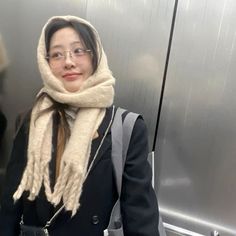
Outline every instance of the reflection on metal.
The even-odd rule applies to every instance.
[[[150,147],[152,146],[156,124],[156,120],[160,94],[169,36],[171,22],[174,3],[174,0],[168,0],[164,1],[160,0],[150,1],[138,0],[112,0],[114,1],[103,0],[102,4],[96,0],[88,0],[87,7],[87,19],[93,23],[100,34],[103,41],[105,50],[107,54],[109,64],[116,80],[116,89],[115,104],[121,106],[138,113],[142,114],[146,122],[149,133]]]
[[[183,178],[179,177],[181,178],[167,178],[163,180],[161,180],[161,186],[169,187],[173,187],[173,186],[177,187],[180,186],[184,186],[186,187],[191,185],[192,184],[191,179],[190,179],[186,177],[181,177]]]
[[[154,179],[155,173],[155,169],[154,156],[154,152],[152,152],[154,151],[150,152],[148,156],[148,160],[151,166],[152,170],[152,185],[154,189],[155,184],[154,186],[154,182],[155,178]]]
[[[221,225],[211,222],[207,219],[200,219],[195,217],[188,214],[182,213],[175,210],[172,210],[167,208],[159,207],[160,212],[161,214],[166,216],[165,219],[172,218],[173,220],[173,218],[177,220],[182,220],[186,223],[191,223],[189,224],[196,226],[197,224],[199,229],[201,228],[218,229],[212,232],[216,234],[216,236],[218,232],[223,232],[234,236],[236,235],[236,231],[227,227],[225,227],[222,225]],[[210,234],[210,230],[209,232],[208,236]],[[167,224],[169,223],[164,223]]]
[[[229,236],[236,236],[236,226],[235,221],[236,215],[236,174],[235,170],[236,162],[235,153],[236,128],[235,124],[236,118],[236,98],[235,94],[236,86],[235,76],[236,72],[236,0],[203,1],[193,0],[189,1],[179,0],[169,62],[157,140],[156,151],[160,160],[160,182],[158,195],[161,208],[165,210],[163,214],[163,220],[167,223],[191,230],[209,236],[213,230],[219,231],[220,235]]]
[[[6,49],[5,47],[5,43],[4,45],[3,40],[1,34],[0,35],[0,73],[5,70],[9,63],[9,62]]]
[[[211,236],[220,236],[219,232],[215,230],[211,233]]]
[[[164,226],[167,232],[169,231],[181,236],[204,236],[206,235],[195,233],[197,232],[193,232],[179,227],[166,223],[164,223]]]

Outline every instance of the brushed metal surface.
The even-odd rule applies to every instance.
[[[149,129],[150,148],[153,142],[161,87],[169,35],[171,21],[174,1],[172,0],[163,1],[159,0],[152,1],[136,0],[115,0],[111,1],[107,0],[100,1],[92,0],[88,0],[87,7],[87,17],[97,28],[102,38],[110,66],[116,79],[116,91],[115,104],[127,108],[132,111],[142,113]]]
[[[235,156],[236,150],[235,140],[236,136],[236,128],[235,124],[236,116],[235,108],[236,104],[235,90],[236,86],[235,76],[236,72],[236,51],[235,47],[236,37],[236,1],[230,0],[221,0],[217,1],[209,0],[202,1],[192,0],[179,0],[175,29],[162,110],[160,126],[157,142],[157,151],[161,159],[160,176],[160,188],[159,195],[161,210],[164,215],[163,220],[168,223],[205,235],[210,235],[211,231],[216,230],[223,236],[236,235],[236,226],[235,222],[236,214],[236,176],[235,172],[236,160]]]
[[[204,236],[206,235],[199,234],[192,231],[191,231],[178,227],[175,226],[167,223],[164,223],[164,226],[168,234],[166,235],[168,236],[172,235],[187,236]]]

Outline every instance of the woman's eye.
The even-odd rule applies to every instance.
[[[53,53],[49,56],[53,59],[59,59],[63,57],[63,53],[59,52],[55,52]]]
[[[76,48],[74,51],[74,54],[79,56],[84,55],[85,51],[85,50],[80,48]]]

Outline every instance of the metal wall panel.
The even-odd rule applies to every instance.
[[[95,0],[88,0],[87,9],[87,18],[96,26],[102,38],[108,57],[108,61],[116,79],[116,94],[115,103],[132,111],[143,114],[148,127],[151,147],[154,137],[159,100],[168,42],[172,16],[174,0],[157,0],[153,1],[139,0],[103,0],[99,1]]]
[[[223,236],[236,235],[236,226],[235,222],[236,214],[236,176],[235,172],[236,160],[235,156],[236,150],[235,140],[236,136],[236,128],[235,124],[236,116],[236,98],[235,94],[236,84],[235,78],[236,70],[236,50],[235,46],[236,38],[236,0],[206,0],[202,1],[194,0],[179,0],[176,22],[166,85],[157,142],[158,152],[161,159],[160,176],[161,181],[159,196],[162,213],[165,215],[164,220],[168,223],[206,235],[210,235],[210,231],[216,228]]]

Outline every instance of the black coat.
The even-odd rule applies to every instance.
[[[151,184],[151,168],[147,161],[148,150],[147,131],[143,118],[139,117],[135,124],[130,143],[123,178],[121,198],[121,207],[125,236],[158,236],[158,208],[155,194]],[[50,236],[102,236],[108,224],[111,211],[114,204],[117,199],[117,194],[111,158],[111,133],[109,132],[101,148],[89,174],[84,184],[80,201],[81,205],[79,210],[72,219],[70,212],[61,212],[55,220],[49,229]],[[27,193],[24,193],[21,199],[14,204],[12,198],[12,196],[20,182],[26,163],[27,145],[29,119],[28,117],[16,135],[10,161],[8,165],[6,179],[5,190],[2,198],[0,216],[0,235],[7,236],[15,236],[19,235],[19,224],[22,213],[24,217],[24,223],[28,225],[44,226],[56,210],[46,199],[43,188],[35,201],[31,201],[27,200]],[[112,109],[108,108],[104,119],[98,130],[99,137],[92,141],[91,157],[93,157],[111,119]],[[51,181],[54,182],[55,164],[55,154],[52,152],[52,159],[50,166],[52,174]],[[54,124],[53,131],[53,147],[56,143],[56,127]]]
[[[1,148],[2,139],[7,126],[7,120],[3,112],[0,110],[0,146]]]

